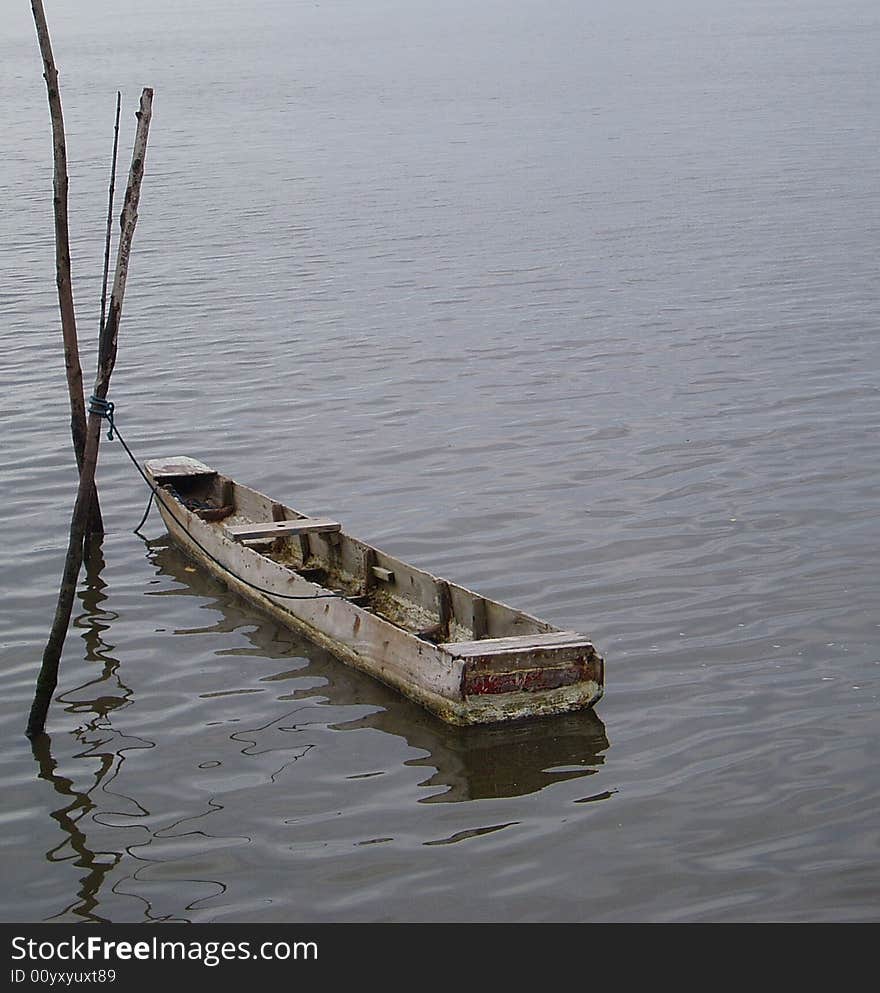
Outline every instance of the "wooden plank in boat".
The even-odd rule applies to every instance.
[[[216,476],[218,472],[201,462],[188,456],[176,456],[160,459],[148,460],[145,464],[145,469],[158,483],[164,479],[184,477],[203,476]]]
[[[233,539],[239,542],[255,539],[270,538],[326,532],[337,532],[341,530],[341,524],[330,519],[320,518],[302,518],[304,519],[272,521],[245,525],[230,525],[225,529]]]
[[[488,622],[487,617],[486,602],[484,598],[475,595],[472,599],[472,629],[475,640],[486,639],[488,632]]]
[[[578,633],[569,631],[558,631],[543,634],[479,640],[470,642],[442,643],[439,647],[458,658],[468,658],[545,648],[555,648],[579,646],[591,646],[590,640]]]

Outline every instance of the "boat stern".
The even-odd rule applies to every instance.
[[[587,638],[574,632],[553,632],[536,636],[489,639],[440,646],[461,663],[461,701],[458,724],[488,723],[557,714],[593,706],[604,693],[604,661]]]

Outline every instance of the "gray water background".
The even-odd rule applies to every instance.
[[[15,921],[866,920],[880,917],[878,510],[880,10],[872,0],[699,1],[365,0],[269,3],[47,3],[68,130],[75,293],[88,384],[92,380],[114,92],[123,89],[122,173],[126,172],[140,87],[155,87],[153,127],[112,395],[124,435],[139,457],[188,453],[306,512],[334,514],[350,531],[430,570],[592,637],[607,659],[607,693],[595,712],[498,729],[454,729],[288,632],[190,566],[151,517],[146,543],[131,533],[148,495],[116,444],[103,442],[99,478],[108,537],[79,594],[50,722],[51,748],[34,757],[22,731],[60,574],[75,479],[54,286],[49,116],[28,4],[2,0],[0,39],[0,446],[2,919]]]

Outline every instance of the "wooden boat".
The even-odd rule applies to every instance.
[[[160,512],[172,538],[190,555],[229,586],[350,665],[364,671],[410,697],[449,723],[461,725],[491,723],[567,712],[594,705],[604,691],[604,663],[589,640],[425,572],[345,533],[338,522],[303,514],[225,476],[191,457],[178,456],[145,462],[145,472],[155,489]]]

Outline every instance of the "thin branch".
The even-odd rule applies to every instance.
[[[108,206],[103,274],[99,334],[103,329],[105,322],[110,251],[111,247],[111,236],[115,186],[121,103],[121,94],[118,90],[117,95],[114,137],[108,199]]]
[[[138,121],[128,181],[120,221],[121,227],[116,266],[108,314],[99,341],[98,367],[93,395],[101,400],[105,399],[116,358],[118,331],[127,279],[132,241],[137,220],[141,183],[144,170],[147,143],[151,118],[153,89],[144,88],[137,114]]]

